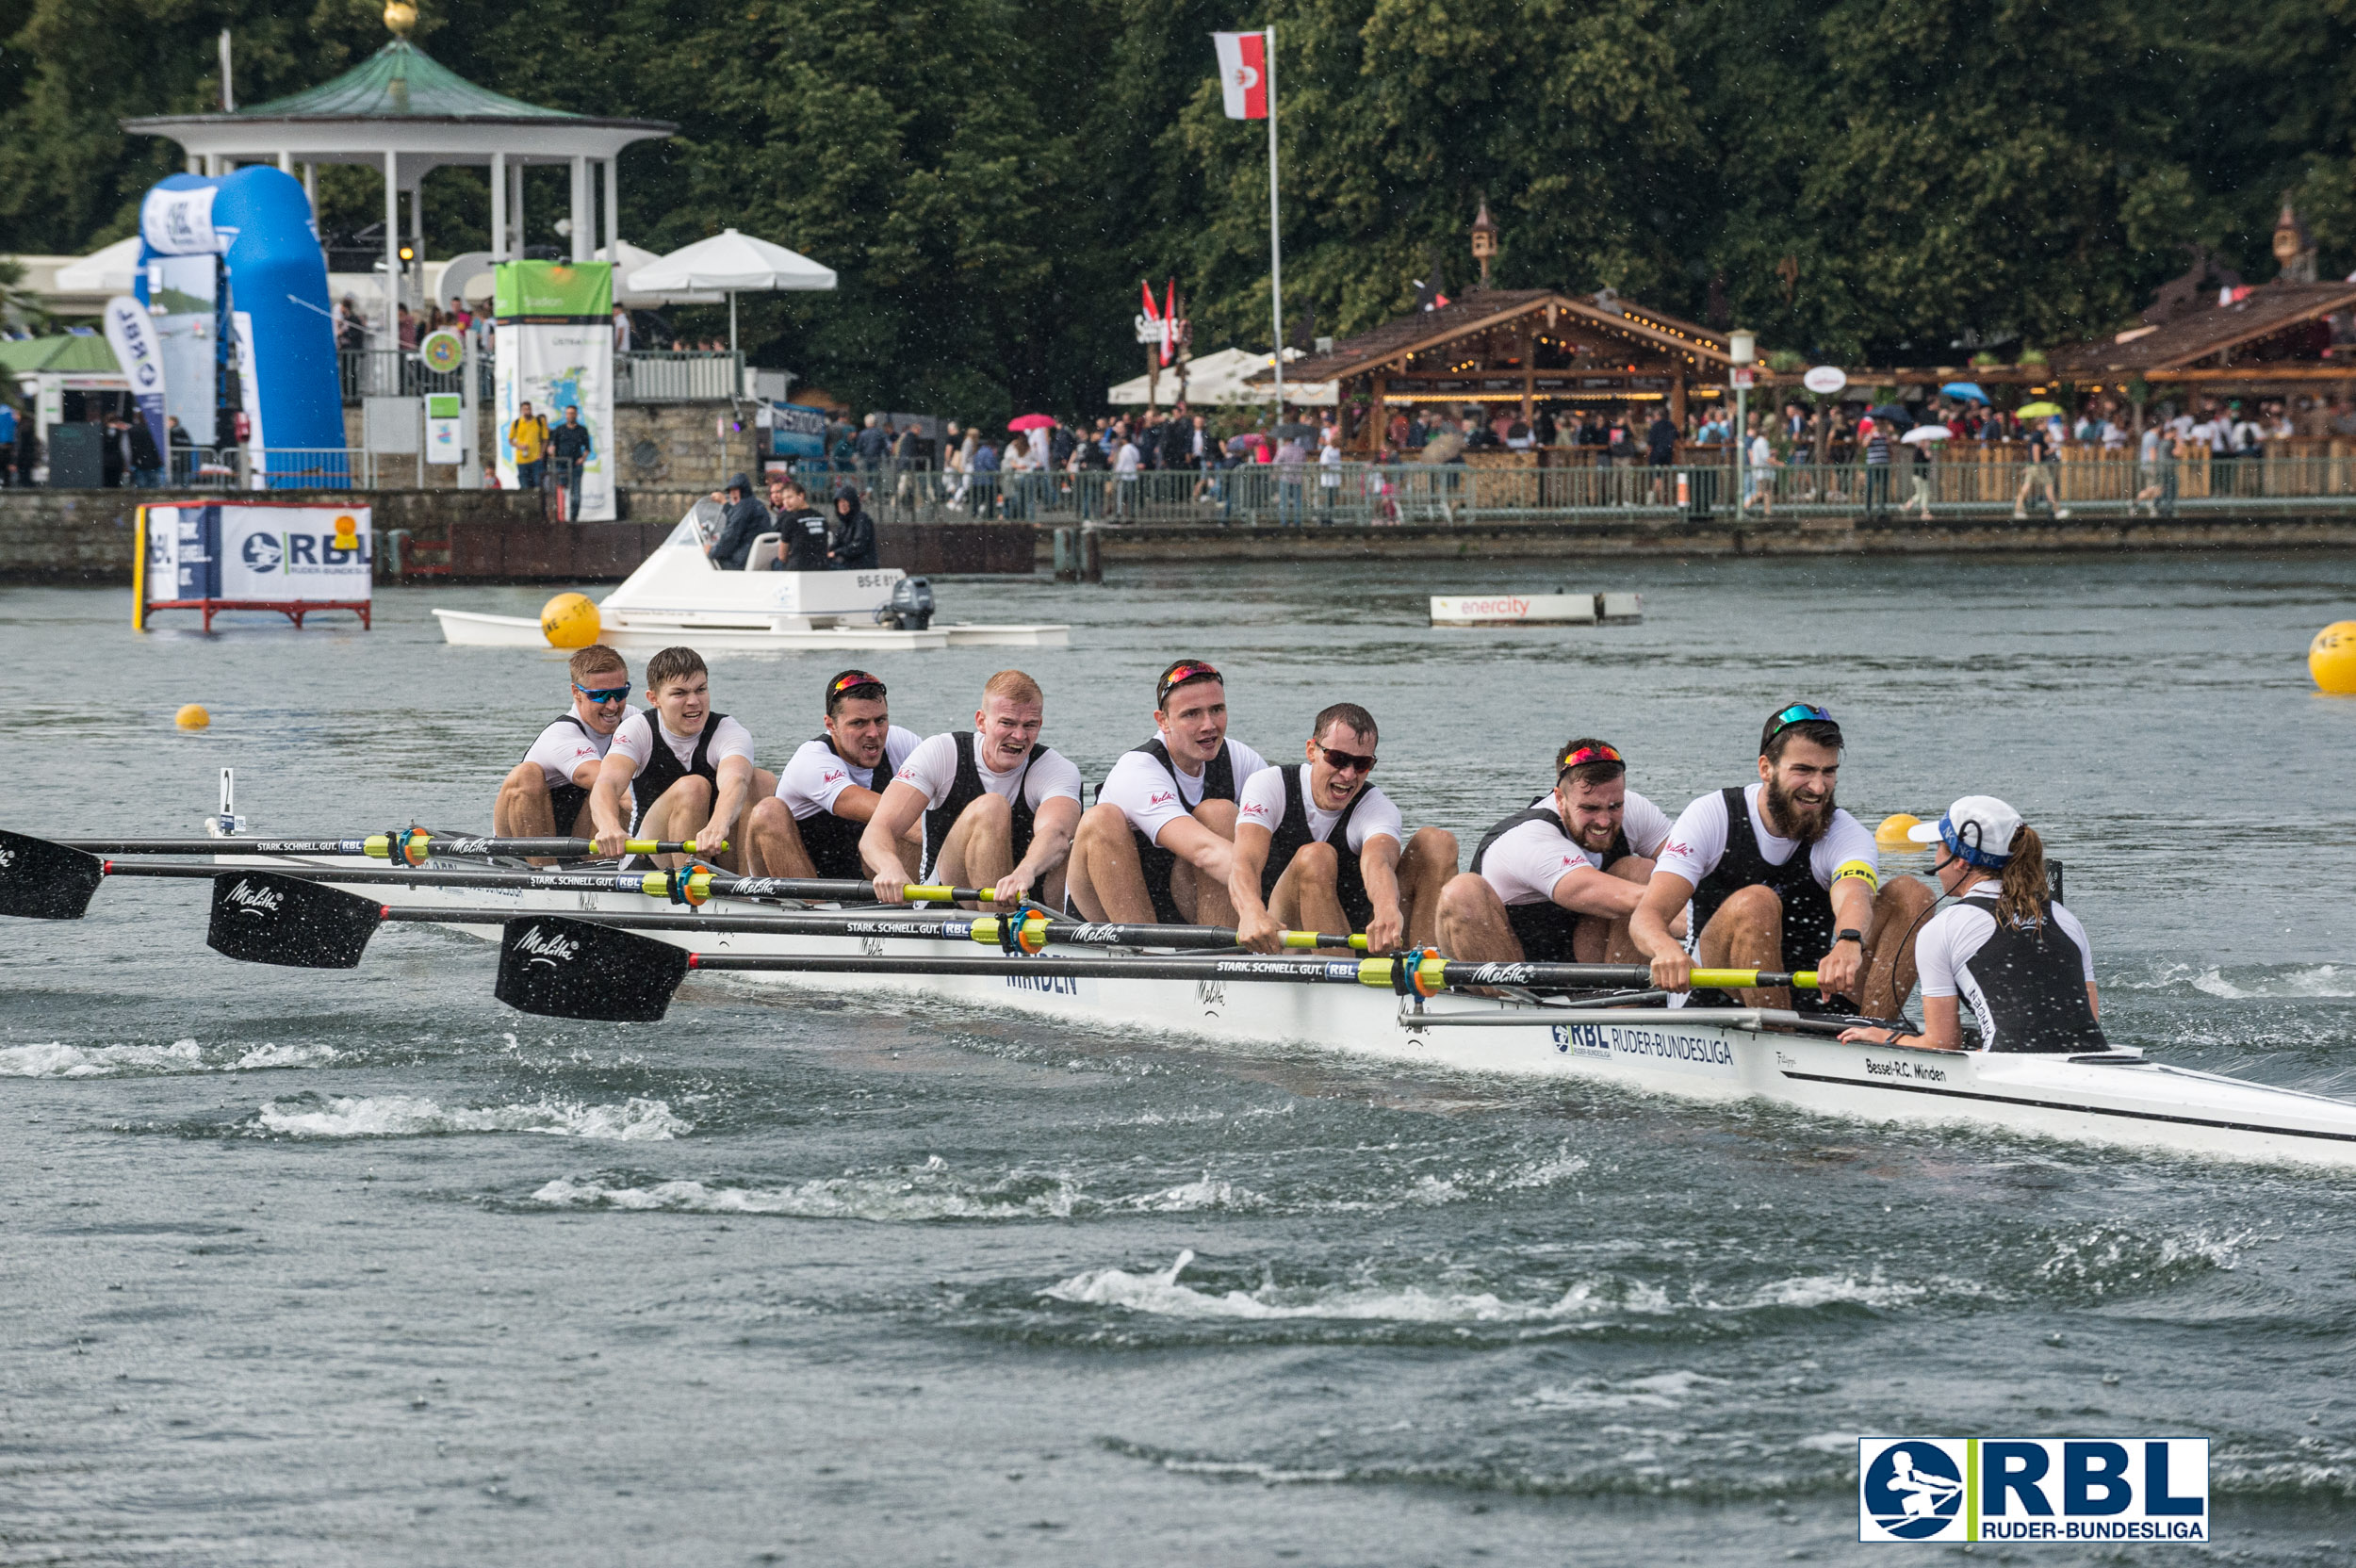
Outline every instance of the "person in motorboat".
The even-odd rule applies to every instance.
[[[1081,811],[1081,776],[1077,766],[1038,739],[1043,727],[1044,694],[1032,677],[1009,668],[988,678],[973,727],[931,736],[919,744],[895,774],[859,841],[860,855],[881,903],[902,903],[909,881],[993,890],[996,909],[1016,908],[1026,896],[1055,908],[1063,903],[1066,861]],[[909,876],[903,841],[922,823],[923,858],[917,877]]]
[[[1650,962],[1655,987],[1687,994],[1693,967],[1817,972],[1820,988],[1792,999],[1784,988],[1744,989],[1741,1005],[1816,1012],[1851,1011],[1882,1019],[1896,1019],[1914,984],[1913,928],[1934,898],[1928,886],[1906,876],[1882,887],[1873,833],[1835,802],[1843,735],[1830,713],[1820,706],[1796,702],[1771,714],[1761,731],[1756,782],[1706,793],[1684,808],[1664,843],[1629,928],[1632,942]],[[1692,994],[1693,1004],[1726,1005],[1724,992]],[[1688,933],[1682,940],[1670,927],[1680,911],[1688,911]]]
[[[822,571],[827,569],[828,528],[825,514],[810,505],[805,489],[798,479],[783,474],[769,481],[769,509],[773,514],[772,527],[781,535],[780,551],[770,569],[783,571]]]
[[[761,534],[772,531],[773,523],[766,507],[755,497],[749,476],[741,472],[730,481],[725,492],[714,492],[711,498],[726,506],[721,527],[705,549],[714,567],[733,571],[743,570],[753,541]]]
[[[825,688],[823,732],[798,748],[780,774],[773,795],[755,802],[747,825],[749,869],[755,875],[865,879],[859,843],[892,777],[921,743],[921,737],[890,722],[886,683],[871,673],[854,669],[838,674]],[[906,840],[912,855],[922,846]]]
[[[1555,789],[1488,828],[1472,856],[1469,871],[1454,876],[1442,890],[1437,922],[1438,944],[1449,956],[1474,962],[1631,962],[1640,957],[1628,928],[1673,825],[1663,810],[1627,786],[1627,761],[1617,749],[1597,738],[1573,738],[1555,753]],[[1682,914],[1672,924],[1672,934],[1682,935]]]
[[[873,569],[878,566],[877,542],[875,524],[864,510],[859,490],[845,483],[835,492],[832,537],[827,548],[827,565],[833,569]]]
[[[628,704],[631,687],[626,662],[617,650],[599,643],[576,651],[569,660],[570,707],[543,729],[524,757],[501,783],[493,808],[493,832],[499,837],[589,837],[595,830],[588,798],[617,727],[633,713]]]
[[[1181,658],[1158,677],[1153,737],[1121,756],[1097,790],[1096,804],[1082,816],[1073,842],[1068,876],[1069,905],[1086,920],[1129,923],[1200,923],[1233,925],[1235,916],[1229,895],[1239,788],[1269,765],[1255,750],[1227,737],[1228,710],[1222,675],[1206,661]]]
[[[1934,869],[1943,890],[1956,899],[1925,923],[1916,944],[1925,1028],[1919,1034],[1860,1027],[1841,1034],[1847,1042],[1964,1050],[1960,1004],[1969,1004],[1976,1021],[1983,1052],[2099,1053],[2111,1049],[2101,1028],[2089,939],[2078,917],[2050,896],[2042,840],[2007,804],[1992,796],[1975,795],[1957,799],[1939,821],[1909,828],[1909,839],[1942,844],[1944,857]]]
[[[699,856],[732,871],[744,866],[743,821],[751,799],[775,792],[775,776],[755,766],[752,738],[740,722],[712,710],[707,664],[693,648],[675,646],[660,650],[648,661],[646,680],[651,708],[632,714],[617,727],[591,794],[597,850],[600,856],[621,856],[626,840],[637,837],[672,841],[726,839],[731,846],[725,854]],[[660,861],[674,867],[685,858],[666,855]]]
[[[1379,738],[1374,718],[1360,705],[1337,702],[1317,714],[1302,764],[1267,768],[1240,789],[1230,892],[1241,945],[1262,954],[1280,951],[1284,929],[1365,933],[1369,952],[1389,953],[1403,944],[1427,945],[1432,939],[1440,890],[1458,870],[1458,841],[1447,830],[1425,826],[1405,842],[1401,812],[1371,780]]]

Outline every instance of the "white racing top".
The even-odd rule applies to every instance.
[[[1985,907],[1959,902],[1941,909],[1925,923],[1917,938],[1916,956],[1921,993],[1924,998],[1960,996],[1978,1021],[1984,1049],[1996,1045],[1996,1026],[1978,983],[1968,969],[1969,961],[1996,932],[1995,915]],[[2094,979],[2089,938],[2078,918],[2060,905],[2051,906],[2053,925],[2079,948],[2083,979],[2090,985]]]
[[[1285,768],[1264,767],[1238,789],[1238,825],[1250,824],[1274,834],[1285,815]],[[1348,847],[1354,853],[1361,852],[1367,839],[1377,835],[1388,835],[1395,842],[1403,844],[1402,816],[1394,803],[1378,788],[1368,784],[1364,788],[1347,836]],[[1313,839],[1323,841],[1341,814],[1323,810],[1316,806],[1306,773],[1312,764],[1305,762],[1295,765],[1303,772],[1301,788]]]
[[[614,736],[598,734],[584,724],[576,724],[577,715],[570,714],[553,721],[536,737],[524,760],[541,765],[547,785],[551,789],[575,782],[575,774],[582,765],[601,760],[613,744]],[[626,710],[624,724],[637,715],[637,710]]]
[[[1698,887],[1726,857],[1730,826],[1722,793],[1713,791],[1692,801],[1679,815],[1658,854],[1656,871],[1673,874]],[[1878,855],[1873,832],[1844,809],[1836,808],[1826,833],[1809,847],[1810,868],[1816,881],[1828,890],[1843,873],[1863,877],[1870,889],[1878,886]],[[1773,835],[1762,819],[1759,804],[1763,782],[1754,782],[1743,791],[1750,825],[1762,857],[1771,865],[1783,866],[1800,847],[1796,841]]]
[[[1497,839],[1482,857],[1481,874],[1503,904],[1510,906],[1549,903],[1561,879],[1576,872],[1603,869],[1604,855],[1577,844],[1562,831],[1559,823],[1526,822]],[[1627,794],[1622,829],[1634,855],[1657,858],[1673,826],[1663,810],[1632,789]],[[1549,806],[1553,797],[1541,797]]]
[[[630,758],[636,769],[643,771],[651,753],[654,733],[659,727],[663,740],[684,769],[691,762],[702,732],[679,737],[660,724],[659,710],[636,710],[618,727],[612,740],[609,752]],[[720,720],[706,757],[715,767],[724,758],[737,755],[751,762],[755,751],[748,730],[731,715]]]
[[[853,783],[849,767],[824,738],[807,741],[796,752],[780,774],[776,792],[797,820],[831,811],[839,795]],[[887,785],[923,739],[908,728],[892,725],[889,728],[881,767]]]
[[[908,784],[925,792],[927,810],[937,808],[947,798],[956,781],[957,755],[955,732],[946,732],[927,738],[917,744],[894,776],[894,781]],[[1065,797],[1080,803],[1082,780],[1077,766],[1050,746],[1030,762],[1023,796],[1034,811],[1049,798]],[[986,764],[984,741],[977,733],[973,741],[974,763],[980,778],[988,792],[1011,798],[1018,779],[1025,779],[1023,762],[1008,773],[996,773]]]
[[[1097,795],[1098,804],[1120,805],[1133,828],[1156,844],[1159,833],[1169,822],[1189,814],[1203,800],[1207,773],[1189,776],[1175,764],[1167,772],[1151,755],[1135,750],[1123,753],[1113,765]],[[1256,751],[1230,738],[1224,741],[1239,800],[1246,783],[1270,766]]]

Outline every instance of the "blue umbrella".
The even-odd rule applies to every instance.
[[[1990,404],[1991,399],[1975,384],[1965,382],[1946,384],[1940,387],[1941,394],[1948,397],[1979,403],[1984,405]]]

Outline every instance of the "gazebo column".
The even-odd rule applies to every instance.
[[[277,155],[277,167],[282,172],[292,173],[293,167],[290,152],[282,149]]]
[[[387,150],[384,155],[385,187],[384,231],[387,314],[381,347],[399,350],[398,318],[401,285],[399,252],[400,238],[400,213],[397,152]]]
[[[523,260],[528,243],[525,195],[525,164],[519,159],[512,170],[511,259]]]
[[[422,307],[434,302],[424,298],[423,281],[425,267],[425,251],[423,237],[422,181],[425,171],[421,171],[411,193],[412,251],[416,269],[416,279]],[[404,277],[404,288],[408,281]]]
[[[317,167],[316,161],[306,161],[303,167],[303,180],[307,203],[315,222],[318,215]]]
[[[577,264],[591,261],[594,239],[594,214],[590,207],[588,160],[584,155],[576,155],[570,161],[570,259]]]
[[[617,156],[609,156],[603,162],[604,206],[603,215],[603,239],[609,262],[618,266],[618,191]]]
[[[508,205],[507,197],[508,167],[504,152],[493,152],[489,167],[490,216],[490,251],[495,262],[508,260]]]

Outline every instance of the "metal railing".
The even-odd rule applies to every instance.
[[[618,353],[614,356],[614,400],[618,403],[727,401],[743,394],[743,354],[730,352],[654,351]],[[349,405],[372,397],[420,397],[430,393],[462,392],[465,371],[436,373],[423,365],[415,351],[370,349],[338,350],[338,377],[342,400]],[[496,398],[496,371],[492,355],[486,352],[473,355],[478,398],[486,401]]]

